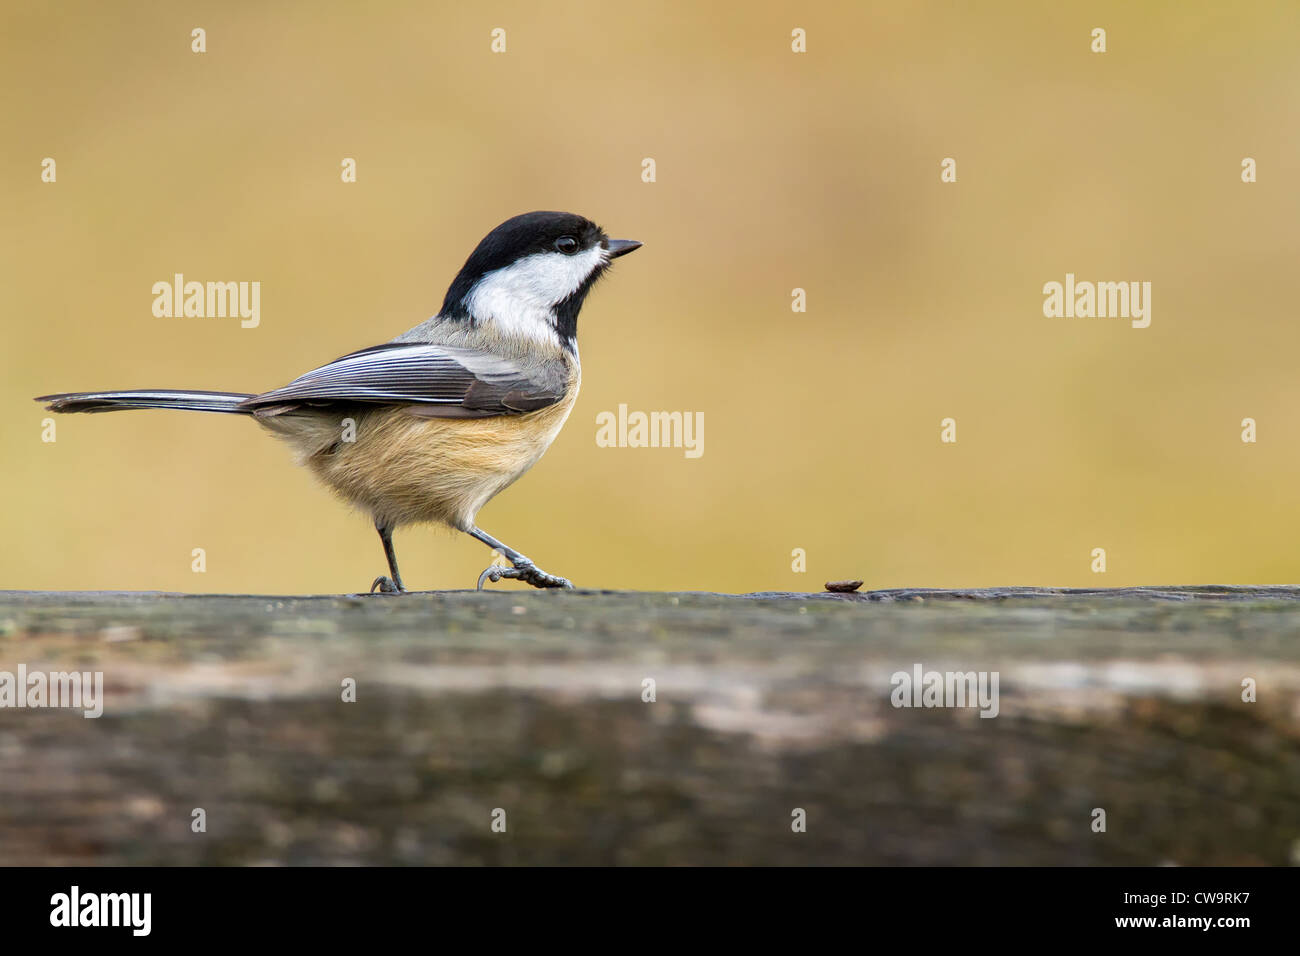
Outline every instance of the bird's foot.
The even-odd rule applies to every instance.
[[[399,582],[395,582],[391,577],[381,575],[375,579],[370,588],[370,593],[374,593],[377,589],[380,593],[405,593],[406,589]]]
[[[537,588],[573,589],[573,585],[567,579],[544,572],[529,561],[522,560],[514,563],[514,567],[507,568],[494,565],[484,570],[478,579],[477,590],[483,590],[486,581],[497,582],[504,578],[520,580]]]

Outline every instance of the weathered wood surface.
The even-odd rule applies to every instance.
[[[1300,861],[1300,588],[1165,588],[1110,590],[889,591],[845,595],[453,592],[384,596],[283,597],[0,592],[0,670],[103,670],[106,708],[99,720],[66,710],[0,710],[0,864],[518,863],[673,864],[881,863],[1064,864],[1285,864]],[[889,675],[918,663],[927,669],[1000,672],[1000,716],[981,720],[973,710],[893,708]],[[807,810],[807,833],[791,832],[793,808]],[[1258,702],[1240,700],[1245,677],[1258,681]],[[191,811],[206,810],[207,833],[191,832]],[[357,680],[357,702],[341,701],[341,681]],[[506,810],[507,833],[491,831],[493,809]],[[1096,807],[1107,810],[1106,833],[1090,829]],[[656,680],[656,702],[641,701],[645,678]]]

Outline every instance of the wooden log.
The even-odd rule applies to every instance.
[[[0,708],[0,864],[1285,864],[1300,861],[1300,588],[1177,587],[1104,590],[1017,589],[793,594],[447,592],[384,596],[286,597],[0,592],[0,672],[103,672],[103,716],[93,720],[72,709]],[[936,670],[999,674],[998,716],[982,719],[975,708],[894,707],[893,674]],[[1256,701],[1242,701],[1245,679],[1256,682]],[[355,703],[342,699],[346,679],[356,681]],[[1105,810],[1105,832],[1093,831],[1096,809]],[[493,832],[496,810],[504,810],[505,832]],[[791,828],[802,809],[807,832]],[[207,830],[192,828],[201,807]]]

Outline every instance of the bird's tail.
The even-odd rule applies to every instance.
[[[48,410],[58,412],[100,412],[121,410],[154,408],[242,414],[249,414],[251,410],[240,407],[241,402],[253,396],[248,393],[235,393],[187,390],[156,389],[52,394],[38,397],[35,401],[46,402]]]

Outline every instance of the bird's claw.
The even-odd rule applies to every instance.
[[[573,585],[566,579],[543,571],[530,563],[521,563],[509,568],[493,565],[484,570],[479,577],[476,590],[483,590],[486,581],[497,582],[504,578],[516,579],[540,589],[552,588],[565,589],[572,589]]]
[[[370,588],[369,593],[373,593],[377,590],[381,593],[404,593],[405,589],[393,581],[390,577],[381,575],[375,579]]]

